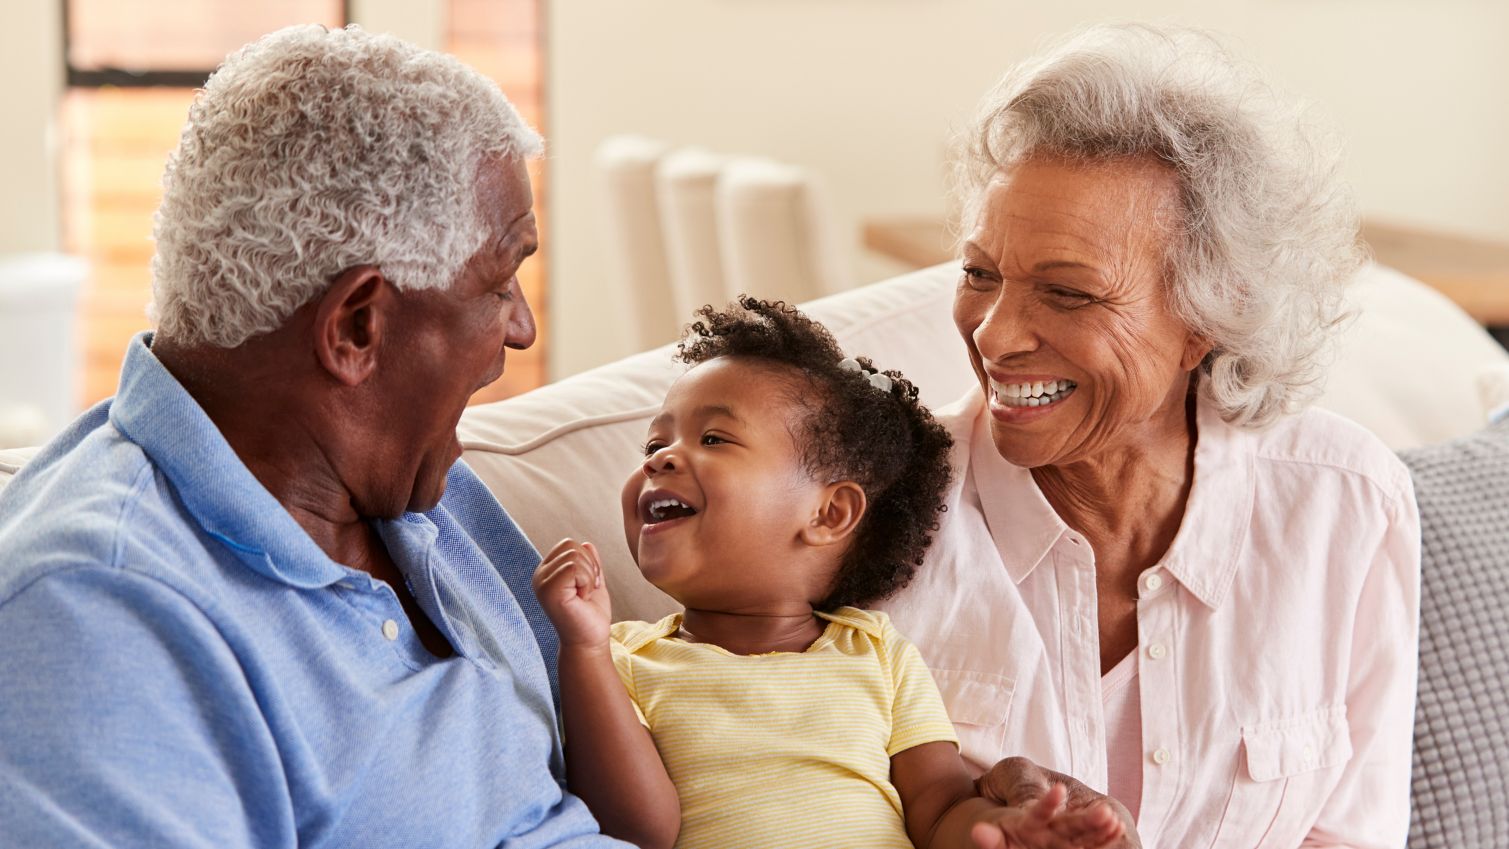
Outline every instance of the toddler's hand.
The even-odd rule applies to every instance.
[[[1068,792],[1062,784],[1054,784],[1045,795],[1028,809],[1002,808],[990,822],[976,823],[970,834],[978,849],[1099,849],[1110,846],[1124,835],[1125,826],[1106,804],[1100,803],[1070,813],[1062,810]]]
[[[562,540],[551,549],[535,572],[532,583],[533,589],[545,612],[557,629],[562,646],[604,646],[609,641],[611,621],[611,604],[608,591],[603,579],[601,562],[595,546],[589,542],[579,543],[569,538]]]

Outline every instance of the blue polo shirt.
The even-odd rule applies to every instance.
[[[460,462],[450,471],[445,496],[435,509],[375,525],[422,607],[457,652],[443,661],[423,650],[390,586],[329,559],[246,469],[198,405],[151,353],[146,333],[130,344],[118,396],[91,409],[36,457],[0,495],[0,842],[7,846],[340,847],[604,847],[625,845],[601,836],[585,805],[563,790],[563,763],[555,716],[555,634],[528,587],[538,554],[478,479]]]

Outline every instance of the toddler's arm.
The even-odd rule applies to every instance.
[[[1066,792],[1059,784],[1030,808],[1007,808],[978,796],[956,747],[952,743],[939,741],[913,747],[892,756],[891,779],[901,798],[908,835],[917,849],[948,849],[974,847],[989,849],[1094,849],[1109,846],[1123,835],[1124,825],[1103,805],[1067,813],[1061,811]]]
[[[560,636],[559,666],[568,790],[584,799],[605,833],[641,847],[672,847],[680,830],[679,798],[647,729],[642,725],[612,659],[610,645],[611,605],[597,552],[593,544],[562,540],[546,556],[533,578],[534,592]]]

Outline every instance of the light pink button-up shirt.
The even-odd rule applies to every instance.
[[[1361,427],[1326,412],[1307,411],[1259,432],[1230,427],[1203,403],[1198,411],[1195,477],[1180,530],[1165,557],[1139,577],[1137,656],[1143,774],[1138,829],[1146,847],[1183,849],[1321,846],[1403,847],[1408,827],[1418,614],[1419,522],[1408,472],[1390,451]],[[1008,464],[994,450],[983,400],[977,392],[938,415],[954,436],[956,481],[927,562],[907,589],[884,605],[930,665],[958,730],[965,757],[979,770],[1006,756],[1021,755],[1106,790],[1107,748],[1101,684],[1094,553],[1080,534],[1066,526],[1043,497],[1028,470]]]

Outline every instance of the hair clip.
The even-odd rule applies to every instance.
[[[888,393],[892,390],[893,382],[889,376],[878,371],[867,370],[856,358],[844,358],[837,364],[842,371],[856,372],[864,375],[872,387],[882,392]]]

